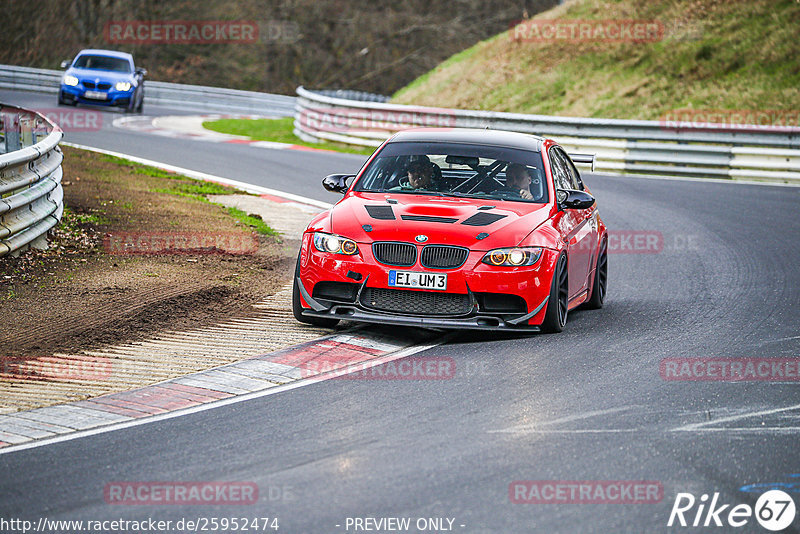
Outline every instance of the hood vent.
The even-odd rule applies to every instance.
[[[471,226],[485,226],[490,225],[506,217],[506,215],[502,215],[493,213],[480,212],[482,213],[477,213],[462,222],[461,224]]]
[[[383,205],[366,205],[365,208],[370,216],[375,219],[380,220],[395,220],[396,218],[394,214],[391,206]]]
[[[431,216],[417,215],[401,215],[402,220],[410,221],[427,222],[442,223],[451,224],[457,222],[458,219],[454,218],[446,217]]]

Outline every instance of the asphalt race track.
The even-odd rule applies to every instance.
[[[799,504],[800,389],[796,378],[783,381],[678,381],[662,378],[662,360],[680,358],[797,358],[800,354],[800,188],[588,175],[584,180],[598,199],[602,216],[613,235],[608,300],[603,310],[572,312],[564,334],[532,336],[458,334],[449,342],[416,356],[455,361],[455,376],[441,380],[329,380],[282,393],[172,419],[7,454],[0,454],[0,516],[8,518],[173,520],[218,517],[278,517],[282,533],[357,532],[349,518],[451,518],[454,532],[474,533],[694,531],[666,524],[678,493],[719,495],[719,503],[754,505],[760,493],[746,491],[749,484],[795,483],[792,495]],[[102,132],[66,133],[67,141],[113,150],[332,202],[338,197],[323,190],[319,180],[328,173],[356,171],[365,158],[331,153],[263,149],[131,133],[110,126],[118,112],[106,112]],[[117,481],[243,481],[257,484],[260,497],[256,504],[235,506],[149,505],[107,505],[103,488]],[[654,481],[664,489],[659,501],[640,504],[514,503],[508,491],[514,481]],[[53,109],[55,96],[0,91],[0,102]],[[656,236],[657,247],[638,246],[636,236]],[[183,114],[145,104],[145,114]],[[739,532],[764,532],[753,519]],[[685,517],[694,521],[697,505]]]

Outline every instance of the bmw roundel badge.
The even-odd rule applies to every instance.
[[[423,243],[427,241],[428,239],[429,238],[425,235],[421,234],[415,237],[415,241],[416,241],[419,243]]]

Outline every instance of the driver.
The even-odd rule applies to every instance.
[[[407,181],[403,181],[397,186],[391,189],[393,191],[430,190],[434,190],[433,165],[427,157],[412,161],[408,166],[407,171]]]
[[[532,200],[533,196],[530,191],[531,177],[528,171],[524,165],[515,163],[507,165],[506,172],[506,182],[504,186],[497,189],[496,192],[505,193],[518,196],[523,199]]]

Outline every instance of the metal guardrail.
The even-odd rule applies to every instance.
[[[389,101],[390,97],[384,95],[354,90],[318,90],[314,92],[320,95],[349,100],[354,100],[366,102],[376,102],[385,103]]]
[[[149,103],[184,109],[289,116],[293,115],[296,98],[292,96],[201,86],[152,81],[145,80],[145,106]],[[0,88],[52,93],[54,96],[58,91],[63,71],[4,65],[0,65]]]
[[[0,130],[3,138],[0,142],[0,257],[22,250],[27,247],[47,248],[46,233],[60,221],[64,208],[61,182],[62,172],[61,164],[63,157],[58,144],[64,134],[59,127],[40,114],[24,109],[0,104]]]
[[[422,107],[337,98],[326,92],[312,92],[300,86],[297,90],[298,97],[295,112],[294,133],[307,142],[329,141],[375,148],[395,132],[405,128],[422,127],[486,128],[527,133],[554,138],[569,151],[596,154],[596,172],[642,174],[800,182],[800,128],[768,128],[756,126],[741,128],[721,125],[696,127],[657,121],[600,119],[530,115],[511,113]]]

